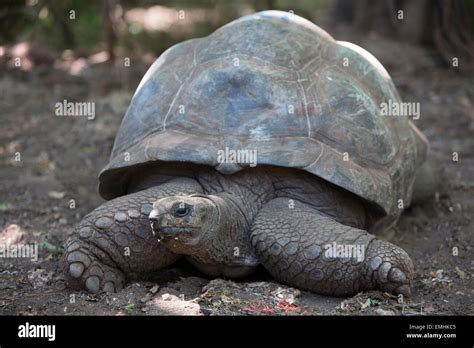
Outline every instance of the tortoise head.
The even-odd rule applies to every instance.
[[[205,235],[214,230],[219,220],[219,211],[216,205],[212,200],[210,196],[194,194],[195,195],[183,195],[171,196],[160,199],[153,204],[153,209],[149,216],[152,230],[157,239],[174,252],[181,254],[193,254],[193,247],[197,247],[204,238]]]

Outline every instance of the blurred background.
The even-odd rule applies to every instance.
[[[433,49],[447,66],[452,65],[453,56],[462,62],[458,70],[466,71],[473,68],[474,1],[466,0],[439,1],[435,0],[420,0],[416,1],[394,0],[377,1],[369,0],[245,0],[237,1],[215,0],[165,0],[161,1],[141,0],[107,0],[95,1],[67,0],[61,1],[39,0],[3,0],[0,5],[0,56],[3,64],[12,66],[11,57],[25,57],[22,68],[26,70],[34,66],[47,65],[55,62],[55,66],[77,75],[88,66],[112,60],[116,57],[127,57],[136,56],[151,60],[173,44],[191,38],[205,36],[224,24],[240,16],[267,9],[291,11],[318,24],[332,34],[334,27],[345,25],[365,33],[374,33],[387,37],[419,44]]]

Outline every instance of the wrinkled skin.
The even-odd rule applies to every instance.
[[[370,206],[356,196],[308,173],[299,170],[268,167],[250,169],[231,175],[223,175],[211,169],[201,167],[173,178],[160,174],[159,168],[149,175],[148,183],[164,183],[126,195],[105,203],[84,218],[67,244],[62,266],[72,285],[95,293],[101,291],[118,291],[128,280],[139,278],[165,267],[183,256],[202,272],[215,276],[239,277],[250,274],[260,262],[278,281],[306,290],[334,296],[350,295],[363,290],[378,289],[398,294],[409,295],[411,282],[414,274],[413,265],[409,257],[402,249],[367,232],[377,217],[370,210]],[[364,255],[360,260],[355,257],[326,256],[326,247],[335,243],[342,245],[356,245],[363,247]]]

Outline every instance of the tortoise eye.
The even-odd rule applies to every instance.
[[[184,217],[188,215],[191,211],[192,210],[188,207],[177,207],[173,215],[176,217]]]

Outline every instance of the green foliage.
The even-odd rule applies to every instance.
[[[67,49],[75,50],[86,55],[106,47],[103,25],[103,0],[3,0],[0,3],[0,45],[30,41],[39,46],[60,51]],[[183,10],[189,13],[195,10],[206,11],[211,19],[196,20],[184,32],[179,30],[179,25],[172,25],[169,30],[155,31],[146,31],[136,23],[125,23],[123,17],[115,18],[121,24],[114,26],[117,38],[113,45],[124,48],[125,52],[143,53],[148,52],[159,54],[172,45],[189,38],[205,36],[220,26],[250,11],[259,11],[273,9],[293,12],[317,23],[321,23],[321,18],[329,12],[336,0],[241,0],[237,1],[225,0],[162,0],[158,2],[153,0],[115,0],[110,2],[122,9],[122,13],[135,8],[147,9],[157,5],[170,9]],[[471,36],[474,32],[474,0],[458,0],[467,20],[466,27],[470,29]],[[74,11],[75,19],[70,18],[70,10]]]
[[[69,49],[88,54],[104,48],[103,10],[103,1],[83,0],[3,0],[0,4],[0,44],[12,44],[27,40],[39,46],[59,51]],[[331,4],[333,0],[243,0],[239,1],[219,0],[163,0],[158,2],[150,0],[117,0],[110,3],[120,6],[123,12],[137,7],[146,9],[157,5],[169,8],[188,11],[199,10],[213,13],[212,20],[193,21],[192,27],[184,32],[177,30],[173,26],[168,30],[151,32],[144,30],[136,24],[123,22],[123,16],[119,19],[122,25],[114,25],[117,37],[116,47],[121,46],[127,51],[160,53],[170,46],[185,39],[207,35],[218,27],[252,10],[256,11],[272,9],[291,10],[310,19],[314,19]]]
[[[466,15],[468,22],[468,26],[470,30],[471,34],[474,34],[474,1],[470,0],[468,0],[464,2],[467,16]]]
[[[102,40],[102,30],[101,3],[97,1],[65,0],[60,1],[40,0],[28,0],[24,1],[6,0],[0,4],[0,12],[4,18],[0,22],[0,40],[4,43],[13,43],[25,40],[34,41],[38,44],[60,50],[68,48],[89,47],[99,44]]]
[[[127,311],[133,311],[135,308],[135,304],[131,303],[129,304],[128,304],[123,308]]]
[[[49,252],[54,254],[55,253],[60,253],[62,252],[62,248],[60,247],[45,241],[46,242],[43,242],[41,246]]]
[[[102,40],[102,32],[101,28],[102,22],[100,2],[96,2],[73,0],[59,1],[61,2],[43,0],[38,3],[38,19],[41,29],[34,38],[38,41],[58,49],[90,47],[99,44]]]
[[[8,203],[6,203],[0,202],[0,211],[8,211],[11,207],[12,206]]]

